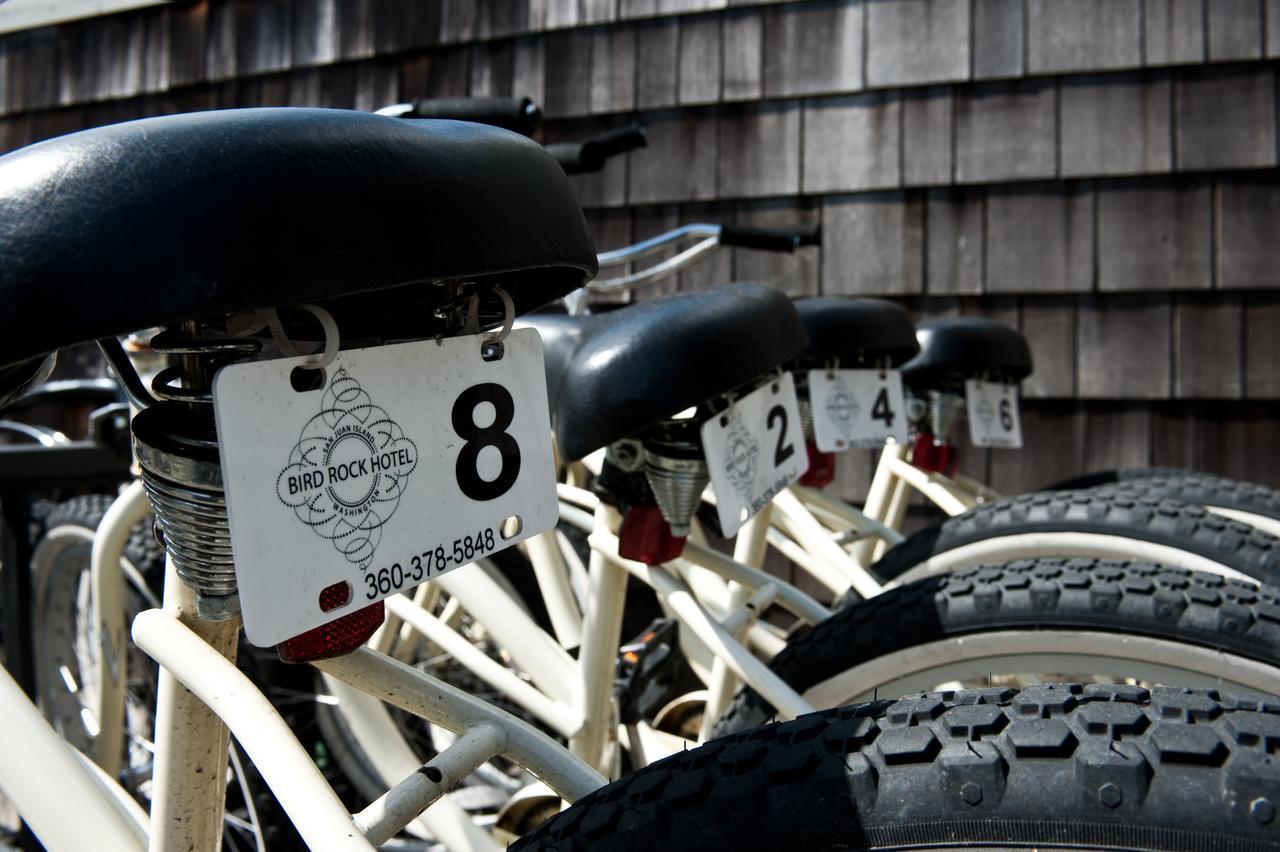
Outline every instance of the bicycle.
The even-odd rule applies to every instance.
[[[26,178],[4,182],[2,227],[14,260],[0,272],[0,289],[15,306],[0,347],[5,362],[29,362],[51,348],[153,322],[182,331],[156,340],[184,357],[152,385],[169,399],[148,407],[133,422],[135,443],[169,553],[161,609],[139,614],[133,639],[160,664],[154,806],[149,825],[113,779],[85,768],[5,675],[0,686],[10,725],[1,741],[0,783],[49,845],[139,848],[147,830],[154,848],[209,847],[220,832],[227,722],[308,843],[326,848],[367,848],[392,836],[460,778],[497,752],[508,754],[571,801],[603,784],[601,775],[530,726],[361,644],[381,620],[381,607],[354,600],[370,583],[350,578],[298,596],[253,597],[257,579],[241,546],[232,560],[227,545],[254,517],[236,514],[237,477],[213,483],[212,453],[256,448],[237,431],[270,406],[333,387],[358,358],[386,359],[399,352],[464,353],[475,370],[516,368],[526,338],[506,333],[514,314],[576,288],[596,267],[593,246],[554,161],[535,146],[504,133],[451,124],[412,128],[382,118],[304,110],[251,110],[145,120],[43,143],[0,160],[0,170]],[[284,629],[282,652],[358,689],[460,733],[458,741],[353,818],[342,806],[268,701],[230,661],[239,620],[229,584],[232,577],[253,639],[268,642]],[[688,773],[673,787],[668,763],[592,797],[620,817],[617,792],[642,816],[652,819],[658,794],[708,789],[698,773],[714,763],[735,772],[812,777],[811,768],[840,765],[839,786],[848,794],[846,761],[814,754],[833,726],[859,717],[855,707],[845,719],[833,715],[764,730],[735,747],[723,742],[675,758]],[[1199,766],[1161,771],[1142,811],[1105,820],[1110,829],[1140,825],[1162,843],[1187,826],[1189,810],[1170,798],[1176,789],[1217,790],[1235,767],[1250,765],[1252,740],[1214,750],[1232,755],[1227,769]],[[241,334],[217,335],[189,317],[224,317],[310,299],[334,310],[308,308],[322,327],[324,354],[243,361],[269,346],[266,333],[245,334],[257,321],[233,324]],[[501,434],[513,435],[524,475],[551,472],[551,454],[530,437],[545,429],[546,412],[537,405],[542,366],[526,361],[519,381],[504,386],[521,400]],[[277,218],[257,203],[265,199],[290,200],[285,236],[322,256],[299,260],[226,249],[221,233],[256,233]],[[49,333],[17,325],[47,304],[48,292],[33,285],[55,275],[97,311],[72,316]],[[830,801],[778,784],[776,795],[790,804],[748,814],[761,843],[780,842],[795,831],[777,816]],[[537,504],[493,506],[486,526],[495,540],[518,541],[543,523]],[[130,304],[108,302],[84,283],[94,271],[119,269],[112,258],[128,258],[131,283],[146,296]],[[441,243],[411,254],[397,250],[421,223],[420,198],[429,190],[451,215],[429,217]],[[279,390],[255,397],[255,406],[226,407],[225,382],[262,375],[267,369]],[[198,191],[209,200],[198,227],[153,215],[157,204]],[[1219,835],[1250,839],[1269,836],[1264,819],[1234,815],[1225,805],[1210,816]],[[1222,715],[1215,732],[1232,724],[1266,725],[1267,708],[1200,696]],[[321,556],[307,567],[318,578],[333,566],[355,579],[345,557],[364,553],[297,536]],[[1021,759],[1023,726],[1011,725],[1001,737],[1018,772],[1043,773],[1054,758]],[[316,333],[306,320],[286,314],[269,336],[280,351]],[[334,221],[333,198],[355,202],[375,191],[382,206]],[[33,787],[23,769],[37,762],[62,795],[57,802]],[[76,252],[48,245],[64,216],[77,223]],[[877,755],[912,754],[909,734],[876,738]],[[1008,797],[1010,836],[1042,838]],[[844,811],[823,807],[812,824],[859,831]],[[208,292],[163,287],[177,268],[208,282]],[[232,461],[232,473],[289,483],[288,476]],[[398,445],[376,464],[405,467],[421,457]],[[395,572],[389,570],[386,593],[378,570],[369,599],[394,595]],[[431,481],[433,493],[474,488],[443,475]],[[573,809],[529,843],[586,818]],[[589,831],[608,834],[616,821],[598,809]],[[290,636],[295,627],[349,608],[356,611]],[[340,342],[418,341],[341,351]],[[449,468],[480,463],[465,452],[447,453]],[[220,429],[214,438],[206,403],[211,384]],[[1132,693],[1144,714],[1161,715],[1164,706]],[[463,431],[486,429],[464,406]],[[968,823],[955,813],[945,820],[952,837]],[[1090,805],[1070,798],[1058,806],[1082,815]],[[492,275],[501,276],[502,292],[475,285]],[[477,221],[488,222],[485,241],[468,238]],[[493,480],[512,463],[489,456]],[[1017,696],[991,696],[1003,716]],[[697,813],[699,832],[725,832]],[[1251,797],[1251,814],[1266,814],[1264,796]],[[250,165],[260,180],[251,185],[236,179]],[[545,499],[555,505],[552,478],[544,475]],[[77,821],[64,819],[67,801],[77,807]],[[351,457],[335,462],[354,477]],[[157,237],[161,253],[140,251]],[[1205,740],[1180,728],[1168,735]],[[292,484],[305,490],[304,467]],[[160,173],[168,182],[137,180]],[[899,813],[908,826],[919,816]]]

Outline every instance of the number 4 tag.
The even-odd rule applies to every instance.
[[[1022,440],[1017,390],[1014,385],[976,380],[967,380],[965,384],[967,411],[972,445],[981,447],[1021,448]]]
[[[897,370],[815,370],[808,372],[808,384],[816,447],[823,452],[837,452],[853,449],[879,449],[890,437],[903,444],[908,440],[908,433],[901,376]]]

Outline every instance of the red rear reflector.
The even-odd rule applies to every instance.
[[[278,655],[283,662],[301,663],[344,655],[358,648],[366,642],[384,621],[384,604],[380,601],[369,606],[284,641],[276,646]]]
[[[651,565],[664,563],[681,556],[686,538],[672,536],[670,527],[662,517],[657,505],[634,505],[628,508],[620,527],[618,552],[621,557]]]
[[[806,444],[809,462],[808,470],[799,480],[801,485],[818,488],[824,487],[834,481],[836,469],[836,457],[834,453],[828,453],[819,451],[814,443],[810,442]]]
[[[941,473],[948,476],[954,473],[957,459],[954,446],[949,444],[935,445],[931,435],[921,433],[916,436],[911,455],[911,463],[919,469],[929,472]]]
[[[346,605],[351,600],[351,585],[344,581],[328,586],[319,593],[319,606],[322,612],[329,612]]]

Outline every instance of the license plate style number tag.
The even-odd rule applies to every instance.
[[[1017,448],[1022,447],[1022,437],[1018,399],[1018,391],[1015,385],[968,379],[965,383],[967,414],[972,445],[980,447]]]
[[[541,340],[534,330],[518,330],[506,337],[501,359],[483,360],[481,335],[343,351],[324,370],[324,380],[316,390],[295,392],[289,376],[306,358],[291,358],[229,365],[216,373],[213,389],[233,552],[246,635],[255,646],[270,646],[552,528],[558,517]]]
[[[706,421],[700,430],[717,504],[717,513],[723,535],[727,537],[735,534],[746,520],[761,510],[774,496],[801,477],[808,468],[808,458],[793,377],[788,373],[736,401],[730,409]]]
[[[816,447],[823,452],[839,452],[852,449],[873,449],[881,447],[890,438],[905,444],[908,432],[901,375],[897,370],[843,370],[812,370],[807,376]]]

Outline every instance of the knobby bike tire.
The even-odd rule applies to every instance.
[[[1208,690],[1072,684],[1014,689],[998,688],[931,693],[834,709],[746,731],[667,758],[590,794],[509,848],[570,852],[646,852],[650,850],[898,849],[979,845],[1208,850],[1275,849],[1280,842],[1276,816],[1280,793],[1280,766],[1271,755],[1280,739],[1280,705]]]
[[[962,570],[911,583],[842,610],[791,642],[771,663],[770,668],[800,693],[863,664],[945,640],[953,641],[958,659],[965,643],[982,634],[999,635],[1015,630],[1048,631],[1086,631],[1114,638],[1114,647],[1123,650],[1129,637],[1144,636],[1219,651],[1269,665],[1280,665],[1280,589],[1229,580],[1217,575],[1145,564],[1126,564],[1084,559],[1038,559]],[[741,731],[770,720],[775,709],[755,691],[745,687],[737,694],[713,731],[717,735]],[[1055,650],[1046,634],[1045,652]]]
[[[1080,533],[1116,538],[1117,552],[1110,558],[1131,559],[1132,554],[1122,552],[1124,539],[1171,548],[1265,583],[1280,584],[1280,539],[1261,532],[1248,525],[1215,514],[1200,506],[1126,491],[1099,490],[1041,492],[1002,499],[944,520],[914,534],[891,549],[870,568],[879,581],[889,583],[936,556],[969,545],[1018,535]],[[1051,548],[1035,553],[1044,556],[1073,556],[1077,553],[1054,553]],[[839,606],[857,599],[846,593]],[[987,555],[982,561],[1001,561]]]

